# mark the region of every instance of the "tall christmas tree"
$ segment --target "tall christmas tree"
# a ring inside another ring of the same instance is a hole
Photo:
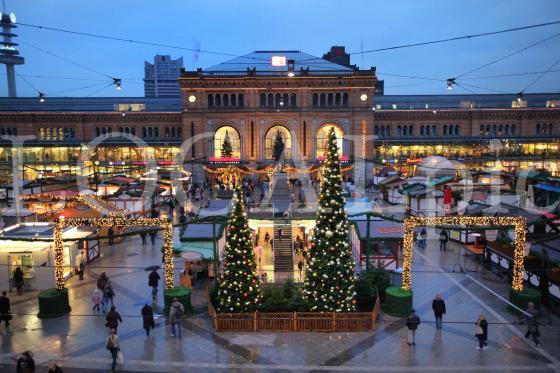
[[[334,128],[330,129],[328,136],[328,145],[319,201],[319,206],[308,259],[308,266],[303,291],[313,311],[346,312],[355,310],[354,274],[353,270],[354,264],[351,254],[347,215],[344,209],[344,200],[342,194],[342,180],[338,150]]]
[[[280,131],[277,131],[277,133],[274,140],[273,149],[273,157],[277,163],[279,161],[281,157],[285,147]]]
[[[233,151],[233,150],[230,138],[228,133],[226,129],[225,134],[225,136],[222,144],[221,151],[221,157],[228,157],[226,158],[232,157]]]
[[[247,217],[244,213],[243,200],[241,195],[241,191],[237,188],[234,198],[234,208],[228,223],[228,227],[224,252],[224,272],[220,277],[218,283],[217,308],[218,312],[237,313],[254,311],[261,300],[260,282],[256,272],[256,267],[255,256],[249,230]]]

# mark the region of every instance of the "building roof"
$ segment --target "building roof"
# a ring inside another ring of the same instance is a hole
[[[127,108],[127,104],[139,104],[144,105],[144,110],[138,112],[180,112],[184,109],[181,97],[171,98],[120,97],[46,97],[45,102],[41,102],[35,97],[28,97],[12,98],[2,97],[0,100],[0,112],[27,112],[25,111],[37,112],[130,112],[123,108]]]
[[[353,71],[352,68],[334,63],[312,55],[296,50],[272,50],[268,51],[256,51],[233,59],[208,68],[203,70],[206,74],[215,71],[223,72],[226,71],[232,71],[245,72],[249,69],[256,69],[256,71],[288,71],[288,66],[272,66],[271,61],[273,56],[281,56],[286,57],[286,60],[294,60],[294,70],[306,69],[324,71]]]

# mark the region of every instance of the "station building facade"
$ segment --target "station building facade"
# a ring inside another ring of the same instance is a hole
[[[506,171],[535,167],[547,169],[555,175],[560,175],[560,94],[491,95],[457,94],[397,96],[375,94],[377,81],[375,68],[361,70],[333,63],[299,51],[257,51],[204,70],[183,71],[178,81],[183,95],[179,98],[47,98],[43,103],[35,98],[1,98],[0,106],[0,182],[11,182],[13,157],[18,154],[10,136],[27,135],[21,151],[20,176],[25,180],[64,174],[122,173],[140,177],[149,168],[194,170],[198,179],[204,178],[203,166],[211,163],[220,164],[222,145],[226,136],[231,140],[233,161],[256,168],[274,162],[273,145],[278,133],[284,141],[284,162],[300,167],[321,163],[328,129],[335,128],[342,155],[349,164],[363,164],[357,178],[369,179],[381,167],[391,166],[408,173],[419,158],[438,155],[461,161],[472,169],[500,168]]]

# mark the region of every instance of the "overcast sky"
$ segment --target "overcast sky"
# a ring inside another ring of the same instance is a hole
[[[6,10],[15,12],[18,22],[207,50],[240,55],[256,50],[298,49],[320,57],[333,45],[343,45],[352,53],[370,49],[490,31],[560,20],[560,0],[473,0],[457,1],[445,0],[373,1],[363,0],[343,1],[325,0],[239,1],[131,0],[6,0]],[[154,54],[169,54],[174,58],[183,56],[186,69],[206,68],[231,58],[202,52],[197,57],[192,52],[78,36],[20,26],[16,31],[25,65],[16,67],[16,71],[40,91],[52,96],[143,96],[144,60],[152,61]],[[352,56],[351,62],[363,68],[377,65],[378,77],[385,80],[386,94],[434,94],[467,93],[460,86],[451,91],[444,88],[446,83],[388,76],[382,73],[446,79],[460,74],[560,32],[560,24],[547,27],[449,43]],[[488,75],[544,71],[560,58],[560,35],[537,46],[489,67],[465,76],[462,82],[499,91],[515,93],[524,89],[537,75],[479,79],[474,78]],[[560,92],[560,71],[546,75],[526,92]],[[117,92],[112,86],[98,91],[109,80],[104,75],[123,78],[123,90]],[[19,77],[17,87],[19,96],[37,96],[36,92]],[[32,47],[38,47],[93,69],[101,74],[76,66]],[[7,96],[6,85],[2,74],[0,96]],[[488,90],[469,87],[475,93],[492,93]],[[38,78],[30,75],[68,78]],[[98,84],[78,91],[74,89]],[[560,70],[560,61],[554,68]]]

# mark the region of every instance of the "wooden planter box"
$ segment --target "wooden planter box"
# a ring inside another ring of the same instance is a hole
[[[376,306],[372,312],[350,312],[346,313],[326,312],[322,313],[318,312],[264,312],[242,313],[217,313],[210,302],[208,304],[208,311],[213,324],[216,331],[233,331],[237,332],[242,331],[246,332],[251,331],[255,332],[264,331],[285,331],[289,332],[298,331],[323,331],[327,332],[344,331],[362,331],[375,329],[380,309]]]

